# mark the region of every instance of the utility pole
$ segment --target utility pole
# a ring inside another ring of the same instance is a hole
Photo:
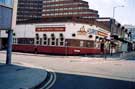
[[[18,0],[12,0],[12,9],[11,22],[11,28],[7,30],[8,34],[8,38],[7,47],[7,51],[6,60],[6,64],[11,64],[12,56],[12,48],[13,34],[13,29],[15,28],[16,22],[17,6]]]
[[[124,5],[119,5],[121,6],[117,6],[113,7],[113,18],[115,18],[115,12],[116,8],[120,7],[124,7]]]
[[[6,64],[11,64],[12,52],[12,43],[13,35],[13,31],[14,30],[10,29],[8,31],[8,36],[7,49],[7,53],[6,60]]]

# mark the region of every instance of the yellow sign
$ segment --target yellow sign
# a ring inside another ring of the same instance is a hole
[[[98,35],[100,36],[104,36],[104,37],[108,36],[108,34],[100,31],[98,31]]]
[[[36,32],[65,32],[65,27],[39,27],[41,28],[36,28]]]
[[[88,33],[85,31],[85,27],[83,25],[77,33],[79,35],[86,35]]]

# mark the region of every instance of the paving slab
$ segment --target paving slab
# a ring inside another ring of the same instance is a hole
[[[27,89],[32,88],[38,85],[42,82],[47,78],[47,71],[42,69],[34,68],[25,67],[21,66],[13,65],[7,65],[0,63],[0,89]]]

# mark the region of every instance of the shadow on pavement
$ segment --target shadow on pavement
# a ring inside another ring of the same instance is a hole
[[[36,87],[41,83],[47,78],[47,71],[42,69],[34,68],[27,67],[15,65],[8,65],[0,63],[0,89],[28,89]]]
[[[102,78],[89,76],[79,75],[72,74],[58,73],[57,71],[56,76],[57,74],[57,79],[55,84],[54,85],[51,89],[135,89],[135,82],[125,81],[112,79]]]

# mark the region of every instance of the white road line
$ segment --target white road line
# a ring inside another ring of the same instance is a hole
[[[55,83],[57,78],[56,77],[56,73],[54,72],[51,73],[54,75],[53,82],[52,80],[51,85],[50,83],[48,87],[46,87],[46,89],[50,89]]]
[[[17,62],[13,62],[17,65],[20,65],[29,67],[36,68],[44,69],[51,73],[51,75],[49,81],[41,88],[39,89],[49,89],[55,84],[57,77],[56,79],[56,74],[54,70],[42,67],[37,67],[39,66],[32,65],[28,63],[23,62],[19,63]]]

